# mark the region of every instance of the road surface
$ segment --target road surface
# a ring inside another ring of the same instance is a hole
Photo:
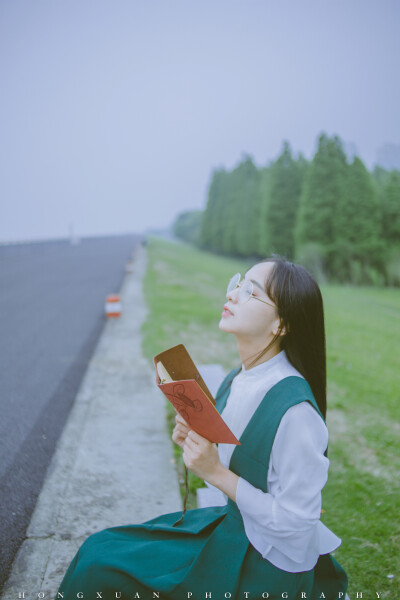
[[[104,324],[104,305],[107,294],[118,292],[122,282],[126,264],[140,240],[138,234],[82,239],[77,245],[65,240],[17,245],[0,246],[0,371],[1,383],[0,408],[0,589],[6,579],[13,559],[23,539],[55,447]]]

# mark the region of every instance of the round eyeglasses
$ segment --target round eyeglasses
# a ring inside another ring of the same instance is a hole
[[[237,302],[242,303],[247,302],[251,297],[275,308],[275,305],[262,299],[258,297],[253,294],[253,284],[250,280],[245,280],[241,281],[241,274],[237,272],[230,280],[228,284],[227,290],[227,294],[239,287],[239,291],[237,297]]]

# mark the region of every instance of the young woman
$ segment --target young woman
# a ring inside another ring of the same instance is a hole
[[[71,600],[81,591],[86,599],[95,599],[100,591],[104,600],[115,598],[160,598],[169,600],[210,598],[255,599],[345,598],[347,575],[330,554],[342,541],[321,523],[321,491],[326,482],[329,462],[326,455],[328,435],[324,419],[326,411],[326,371],[324,323],[322,297],[315,281],[304,268],[275,257],[252,266],[243,279],[238,273],[230,280],[219,328],[236,336],[242,367],[229,373],[216,395],[217,408],[242,445],[213,444],[190,429],[178,414],[172,438],[183,450],[183,460],[191,471],[206,481],[210,497],[220,496],[211,506],[189,511],[177,525],[178,513],[166,514],[143,524],[107,529],[89,537],[75,556],[59,588],[65,600]]]

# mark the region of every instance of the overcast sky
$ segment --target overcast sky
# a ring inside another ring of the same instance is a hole
[[[318,133],[338,134],[345,142],[352,142],[369,169],[374,165],[377,149],[386,142],[400,144],[399,106],[400,4],[397,0],[290,1],[250,0],[139,0],[0,0],[0,241],[67,237],[72,226],[78,236],[136,231],[169,226],[179,211],[204,208],[212,169],[222,166],[232,168],[246,152],[260,167],[279,155],[284,138],[289,140],[294,151],[312,157]]]

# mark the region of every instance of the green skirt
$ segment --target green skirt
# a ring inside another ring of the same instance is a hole
[[[182,513],[170,513],[142,524],[109,528],[92,535],[83,543],[71,563],[59,588],[56,598],[96,600],[100,597],[104,600],[119,598],[123,600],[160,598],[166,600],[202,599],[209,598],[216,600],[227,598],[234,600],[268,598],[272,600],[284,597],[300,600],[302,592],[308,598],[319,598],[323,590],[326,599],[337,598],[339,591],[346,591],[347,581],[345,573],[330,555],[321,556],[315,568],[309,571],[292,573],[279,569],[263,558],[248,541],[239,512],[227,507],[212,507],[188,511],[179,526],[172,526]]]

